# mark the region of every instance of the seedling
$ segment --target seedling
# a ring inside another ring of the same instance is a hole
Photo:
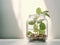
[[[48,11],[42,11],[41,8],[38,8],[36,9],[36,13],[38,17],[36,17],[32,21],[29,21],[29,25],[33,26],[33,32],[34,32],[34,34],[30,31],[27,32],[27,35],[35,35],[33,37],[32,36],[30,38],[33,38],[34,37],[35,40],[39,39],[40,41],[41,39],[45,39],[46,35],[45,35],[45,29],[46,29],[46,26],[45,23],[43,21],[44,21],[44,19],[42,19],[39,21],[36,20],[39,18],[40,15],[43,14],[45,16],[51,17],[49,16]],[[38,25],[40,25],[38,26]],[[38,28],[39,27],[39,28]]]

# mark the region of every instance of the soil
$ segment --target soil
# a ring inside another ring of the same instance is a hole
[[[46,35],[42,34],[36,35],[38,34],[32,34],[28,36],[28,38],[30,42],[37,41],[45,42],[46,40]]]

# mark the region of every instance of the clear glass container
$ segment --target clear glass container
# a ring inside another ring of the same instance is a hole
[[[46,15],[40,14],[42,15],[29,15],[28,19],[26,23],[26,35],[28,39],[28,40],[32,42],[33,41],[40,41],[45,42],[48,36],[48,22],[45,16]]]

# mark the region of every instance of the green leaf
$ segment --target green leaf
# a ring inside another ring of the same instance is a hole
[[[34,31],[34,32],[38,32],[38,27],[35,23],[33,27]]]
[[[43,11],[44,13],[48,13],[50,11],[45,10],[47,11]]]
[[[45,24],[42,22],[41,22],[39,26],[40,30],[45,30],[46,28]]]
[[[45,13],[46,16],[50,17],[48,13]]]
[[[48,11],[42,11],[44,12],[40,12],[43,14],[48,13]]]
[[[48,11],[43,11],[42,14],[44,14],[46,16],[50,17],[48,13]]]
[[[36,22],[36,20],[33,20],[29,22],[29,25],[34,25]]]
[[[41,12],[41,8],[37,8],[36,11],[37,14],[40,15],[42,11]]]
[[[27,34],[28,35],[32,34],[32,32],[28,31]]]

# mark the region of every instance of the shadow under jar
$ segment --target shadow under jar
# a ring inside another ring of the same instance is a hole
[[[45,42],[48,36],[48,22],[45,16],[45,15],[42,14],[38,15],[34,14],[36,15],[29,15],[28,19],[26,23],[26,35],[29,41],[31,42],[38,41]]]

